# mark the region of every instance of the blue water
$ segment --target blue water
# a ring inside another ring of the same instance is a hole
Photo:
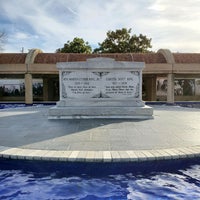
[[[76,199],[89,200],[97,199],[104,200],[117,199],[121,200],[126,199],[146,200],[157,199],[181,199],[200,199],[200,162],[198,159],[194,160],[164,161],[156,162],[132,163],[87,163],[89,164],[77,163],[51,162],[27,161],[21,161],[5,159],[0,159],[0,200],[4,199],[8,200],[15,199],[30,199],[72,200]]]
[[[19,107],[23,107],[27,106],[24,104],[18,103],[20,104],[10,103],[5,103],[7,104],[0,103],[0,109],[13,108]]]
[[[56,105],[53,103],[39,103],[35,104],[27,105],[23,103],[0,103],[0,109],[7,109],[18,108],[31,107],[29,106],[34,107],[41,106],[52,105]]]

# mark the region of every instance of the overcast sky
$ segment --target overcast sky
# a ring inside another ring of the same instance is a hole
[[[114,30],[124,28],[132,28],[132,34],[138,35],[141,33],[152,39],[152,50],[156,51],[161,48],[165,48],[169,49],[173,52],[200,52],[200,0],[0,0],[0,30],[4,30],[7,34],[7,40],[4,46],[4,52],[20,52],[23,46],[25,52],[32,48],[38,48],[45,52],[55,52],[56,48],[61,48],[68,40],[72,41],[74,37],[80,37],[87,41],[94,48],[98,47],[98,43],[103,41],[106,37],[107,30]]]

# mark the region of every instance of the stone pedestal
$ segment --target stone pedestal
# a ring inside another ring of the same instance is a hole
[[[60,94],[60,100],[55,107],[52,107],[49,111],[49,119],[81,118],[126,118],[145,119],[152,118],[153,110],[151,107],[146,106],[142,100],[142,70],[145,65],[141,62],[118,62],[113,59],[107,58],[92,58],[94,59],[89,59],[85,62],[66,62],[56,63],[59,70]]]

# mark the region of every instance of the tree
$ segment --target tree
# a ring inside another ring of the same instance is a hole
[[[107,34],[107,38],[101,43],[99,43],[99,48],[94,49],[94,53],[123,53],[138,52],[142,52],[142,53],[150,51],[147,49],[152,48],[151,43],[151,39],[147,38],[146,36],[141,34],[138,36],[135,34],[131,36],[131,29],[121,28],[123,29],[118,29],[115,31],[108,31]]]
[[[79,38],[75,37],[72,42],[68,41],[66,42],[68,43],[65,43],[63,48],[60,48],[56,50],[56,53],[91,53],[92,51],[92,49],[88,42],[86,42],[81,38]]]
[[[5,31],[0,31],[0,52],[3,51],[3,46],[6,40],[6,35]]]

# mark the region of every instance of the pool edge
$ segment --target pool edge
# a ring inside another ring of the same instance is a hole
[[[135,150],[113,151],[80,151],[78,150],[74,151],[48,150],[30,149],[16,148],[10,147],[0,146],[0,157],[3,158],[29,160],[53,161],[74,162],[101,162],[105,163],[118,162],[138,162],[151,161],[168,160],[172,160],[186,158],[193,158],[200,157],[200,146],[196,146],[179,148],[175,148],[143,150]]]

